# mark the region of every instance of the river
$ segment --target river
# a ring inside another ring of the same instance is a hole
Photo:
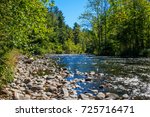
[[[121,58],[102,56],[98,56],[82,54],[81,55],[71,54],[65,54],[61,55],[50,55],[50,57],[56,60],[59,65],[59,66],[67,68],[72,75],[66,78],[70,81],[76,79],[85,79],[87,74],[93,71],[96,73],[102,74],[104,76],[115,77],[118,78],[118,77],[125,78],[137,78],[141,80],[139,81],[146,82],[150,83],[150,58]],[[105,88],[101,88],[101,84],[103,84],[103,82],[107,82],[107,77],[106,77],[105,81],[104,79],[100,80],[101,79],[95,79],[94,81],[85,83],[83,82],[78,82],[78,86],[79,85],[83,88],[76,88],[76,89],[79,95],[81,93],[90,92],[91,93],[89,89],[96,90],[94,89],[101,91],[106,92],[111,89]]]

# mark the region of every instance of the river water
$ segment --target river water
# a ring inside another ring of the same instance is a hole
[[[51,58],[55,59],[60,66],[63,67],[67,68],[72,75],[73,76],[68,77],[67,79],[70,81],[76,79],[76,78],[80,79],[84,79],[87,77],[83,74],[92,72],[93,71],[96,73],[100,73],[104,75],[104,76],[117,77],[123,77],[121,78],[127,77],[132,78],[136,77],[143,81],[144,82],[150,82],[150,58],[118,58],[114,57],[98,56],[82,54],[80,55],[66,54],[62,54],[64,55],[51,55]],[[95,81],[87,83],[78,82],[78,86],[79,84],[82,88],[80,89],[76,88],[76,89],[79,95],[81,93],[89,92],[91,93],[89,89],[95,89],[101,91],[106,92],[109,90],[106,88],[102,88],[101,89],[100,84],[102,84],[103,80],[96,79]],[[81,74],[77,73],[80,72]]]

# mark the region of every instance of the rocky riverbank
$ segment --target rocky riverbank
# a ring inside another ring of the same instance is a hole
[[[107,76],[101,73],[94,73],[96,72],[92,71],[89,73],[82,73],[78,70],[77,73],[85,76],[87,76],[83,79],[76,78],[70,81],[69,81],[65,78],[72,75],[66,68],[60,68],[55,61],[52,60],[46,57],[33,59],[34,58],[28,58],[24,56],[20,56],[15,72],[15,76],[14,81],[3,88],[0,92],[0,99],[19,100],[81,100],[105,100],[126,99],[150,99],[150,85],[149,83],[145,83],[140,80],[137,77],[133,78],[123,78],[113,77]],[[82,89],[82,87],[77,83],[80,82],[85,83],[89,82],[93,82],[95,80],[103,80],[102,84],[99,84],[99,88],[104,88],[108,90],[107,92],[102,92],[98,90],[94,89],[88,89],[93,93],[86,92],[78,94],[76,88],[78,88]]]

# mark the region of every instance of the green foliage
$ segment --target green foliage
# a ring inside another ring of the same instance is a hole
[[[92,44],[89,46],[91,47],[95,46],[92,53],[98,54],[101,55],[111,55],[132,56],[139,56],[141,51],[146,49],[150,47],[149,43],[150,41],[150,2],[147,0],[88,0],[88,4],[85,13],[81,14],[81,18],[89,22],[90,24],[90,29],[92,32],[92,39],[89,39]]]

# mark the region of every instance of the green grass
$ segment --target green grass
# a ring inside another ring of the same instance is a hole
[[[8,83],[12,82],[14,78],[14,70],[16,66],[17,60],[18,62],[18,57],[20,53],[18,50],[14,49],[10,51],[5,54],[3,55],[5,56],[0,57],[0,88],[1,88]]]

